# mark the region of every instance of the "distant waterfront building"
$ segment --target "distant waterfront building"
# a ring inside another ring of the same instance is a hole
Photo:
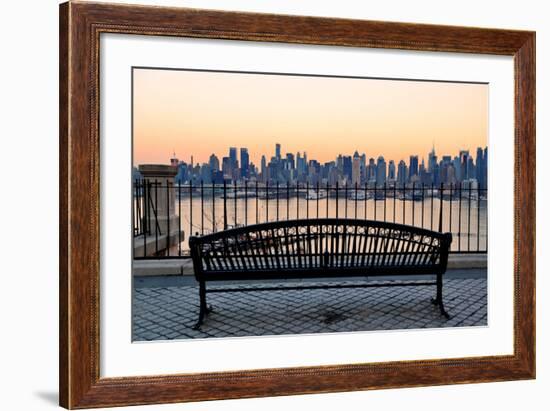
[[[408,177],[408,169],[406,164],[404,160],[400,160],[398,164],[397,179],[397,183],[401,186],[405,185],[407,181]]]
[[[389,162],[388,169],[388,180],[394,182],[396,179],[396,169],[394,160],[390,160]]]
[[[248,149],[246,148],[241,148],[240,151],[241,177],[248,177],[249,175],[249,158]]]
[[[222,172],[225,180],[226,179],[232,179],[232,174],[233,170],[232,161],[230,157],[223,157],[222,160]]]
[[[261,160],[261,178],[262,182],[266,182],[268,178],[267,171],[267,163],[265,155],[262,155]]]
[[[411,155],[409,160],[409,178],[410,180],[413,176],[418,175],[418,166],[419,168],[418,159],[418,155]]]
[[[369,161],[367,168],[367,181],[370,182],[376,182],[376,164],[374,158],[370,158]]]
[[[376,183],[379,187],[380,186],[384,185],[386,181],[386,164],[385,160],[383,156],[379,156],[377,161],[376,174]]]
[[[205,163],[201,165],[200,172],[200,181],[206,184],[211,184],[212,182],[212,172],[210,167],[209,164]]]
[[[295,168],[295,159],[293,154],[291,153],[287,153],[286,156],[287,168],[290,170],[294,170]]]
[[[352,185],[355,186],[355,185],[360,186],[361,184],[361,158],[358,156],[354,156],[352,166]]]
[[[468,176],[468,171],[469,151],[467,150],[460,150],[459,154],[460,162],[460,181],[470,178]]]
[[[214,172],[219,171],[220,167],[220,165],[218,157],[214,154],[212,154],[209,159],[209,165],[212,171]]]
[[[275,157],[277,160],[281,160],[281,145],[278,143],[276,143],[275,148]]]
[[[343,159],[343,173],[349,183],[352,179],[352,157],[350,156],[344,156]]]
[[[435,148],[433,146],[432,149],[428,157],[428,170],[426,170],[434,175],[437,167],[437,156],[435,152]]]
[[[455,156],[453,160],[454,175],[456,183],[457,182],[459,182],[463,179],[462,172],[461,160],[460,156]]]

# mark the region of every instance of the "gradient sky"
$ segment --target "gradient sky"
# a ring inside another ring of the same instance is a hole
[[[179,159],[188,162],[193,154],[195,163],[207,162],[210,154],[215,153],[221,159],[228,154],[229,146],[248,148],[251,161],[259,166],[261,154],[265,154],[268,161],[274,154],[275,142],[282,145],[282,154],[307,151],[308,159],[316,159],[321,162],[332,161],[339,154],[352,155],[355,150],[370,157],[382,155],[388,160],[407,160],[410,154],[417,154],[425,158],[434,143],[438,155],[449,154],[456,155],[460,149],[469,149],[472,154],[477,146],[487,146],[488,122],[488,86],[483,84],[470,84],[276,75],[182,71],[178,70],[134,69],[134,164],[155,163],[166,164],[174,151]]]

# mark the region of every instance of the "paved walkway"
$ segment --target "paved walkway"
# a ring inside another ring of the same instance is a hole
[[[487,325],[487,284],[485,270],[449,270],[444,281],[444,299],[447,310],[452,318],[446,321],[429,301],[435,295],[435,286],[326,289],[300,290],[258,291],[207,294],[207,298],[214,311],[208,315],[200,331],[192,330],[198,315],[198,288],[191,277],[165,278],[144,277],[136,280],[134,287],[133,318],[134,341],[177,339],[320,333],[446,327]],[[258,284],[235,283],[240,288],[258,287]],[[308,285],[327,284],[329,282],[308,282]],[[345,283],[355,284],[361,281],[351,280]],[[268,283],[269,286],[282,283]]]

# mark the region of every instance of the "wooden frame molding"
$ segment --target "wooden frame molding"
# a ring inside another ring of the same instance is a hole
[[[535,378],[535,32],[291,16],[213,11],[191,9],[105,4],[75,1],[60,5],[60,405],[67,408],[83,408],[328,392],[527,379]],[[100,378],[99,361],[99,60],[100,33],[114,33],[244,40],[450,52],[481,53],[513,56],[515,64],[515,122],[514,355],[504,356],[310,367],[171,375],[150,377]]]

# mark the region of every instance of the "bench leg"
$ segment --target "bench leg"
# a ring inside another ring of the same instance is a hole
[[[200,330],[200,327],[202,324],[205,316],[212,311],[212,307],[207,306],[206,299],[206,287],[204,281],[199,281],[199,292],[200,302],[199,317],[197,322],[193,328],[195,330]]]
[[[438,305],[441,313],[446,319],[450,319],[451,317],[446,311],[444,307],[442,292],[443,287],[442,274],[438,274],[437,277],[436,283],[437,289],[436,298],[431,300],[434,305]]]

